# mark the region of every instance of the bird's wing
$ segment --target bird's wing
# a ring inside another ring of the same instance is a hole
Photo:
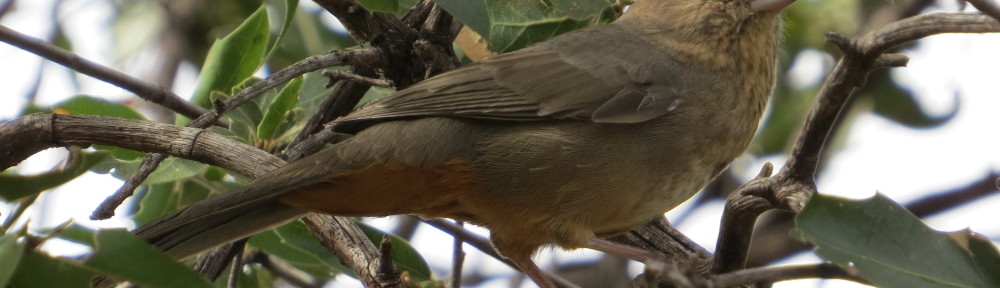
[[[521,121],[574,118],[609,123],[634,123],[646,121],[664,115],[678,104],[677,79],[680,64],[638,37],[614,25],[607,25],[597,29],[588,29],[568,34],[519,51],[498,56],[433,77],[387,97],[377,100],[347,116],[338,119],[338,127],[343,131],[356,131],[381,121],[403,118],[440,116]]]

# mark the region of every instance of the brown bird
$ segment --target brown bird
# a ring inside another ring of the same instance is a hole
[[[755,132],[775,80],[775,72],[779,25],[778,12],[795,0],[637,0],[621,18],[610,24],[579,30],[537,44],[433,77],[375,102],[337,121],[336,130],[355,136],[324,151],[285,165],[234,191],[196,203],[137,229],[134,233],[179,259],[298,218],[308,211],[345,216],[379,216],[407,214],[457,219],[489,228],[493,245],[542,287],[555,287],[530,260],[541,246],[553,245],[568,249],[591,247],[606,248],[608,241],[599,238],[625,232],[669,210],[696,193],[745,150]]]

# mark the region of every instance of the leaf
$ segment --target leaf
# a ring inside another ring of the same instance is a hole
[[[143,185],[150,185],[158,183],[169,182],[190,177],[203,172],[209,165],[190,160],[170,157],[164,160],[160,165],[143,183]],[[129,160],[122,160],[109,157],[100,162],[92,167],[92,171],[99,173],[110,173],[115,177],[119,179],[125,180],[136,172],[141,163],[141,159]]]
[[[608,23],[614,20],[614,14],[611,8],[612,2],[604,0],[551,0],[547,1],[531,0],[486,0],[491,26],[488,34],[479,33],[487,39],[491,51],[503,53],[513,51],[570,31],[602,23]]]
[[[0,265],[0,286],[5,287],[7,286],[15,272],[20,266],[20,261],[24,253],[25,248],[22,244],[18,243],[18,236],[14,234],[8,234],[0,236],[0,263],[5,263],[4,265]]]
[[[319,243],[315,237],[301,221],[295,221],[272,230],[252,236],[248,243],[270,254],[285,260],[304,270],[311,271],[315,276],[318,266],[325,266],[328,272],[331,269],[345,273],[354,277],[353,271],[341,265],[337,257]],[[414,282],[430,280],[432,276],[429,267],[424,259],[408,242],[397,236],[389,236],[393,246],[392,258],[395,264],[408,273]],[[373,243],[379,243],[385,233],[363,223],[356,222]]]
[[[867,81],[866,88],[859,96],[864,97],[870,97],[873,105],[873,112],[879,115],[912,128],[933,128],[947,123],[956,116],[960,108],[960,98],[956,95],[954,99],[953,109],[944,115],[936,116],[927,114],[920,106],[915,96],[901,87],[892,79],[887,71],[879,71],[871,75]]]
[[[211,107],[210,94],[214,91],[229,92],[234,87],[253,75],[263,64],[269,36],[269,27],[267,9],[262,5],[258,10],[248,17],[243,23],[227,36],[215,42],[209,51],[205,63],[202,68],[192,100],[195,104],[205,108]]]
[[[129,281],[143,287],[213,287],[209,282],[187,267],[168,256],[160,250],[137,238],[127,231],[119,229],[99,231],[96,236],[96,252],[85,262],[86,266],[107,275],[123,281]]]
[[[175,195],[173,192],[175,183],[171,182],[165,182],[149,185],[143,185],[144,189],[142,197],[139,201],[139,209],[132,217],[133,222],[140,227],[168,213],[177,209],[177,203]]]
[[[46,190],[56,187],[72,180],[86,172],[106,158],[110,153],[103,151],[98,151],[94,152],[84,152],[78,153],[79,157],[70,162],[69,166],[59,170],[33,175],[0,174],[0,191],[0,197],[8,201],[14,201],[23,197],[40,193]]]
[[[366,9],[373,12],[377,12],[396,13],[400,8],[400,4],[398,0],[358,0],[357,2]]]
[[[275,52],[280,45],[290,27],[296,13],[298,6],[298,0],[285,0],[283,7],[278,5],[273,5],[278,9],[282,9],[283,13],[283,17],[282,26],[274,42],[265,54],[264,60],[270,59],[270,58]]]
[[[931,229],[903,207],[880,194],[866,200],[851,200],[816,194],[796,219],[796,227],[791,234],[813,244],[818,254],[848,271],[854,273],[880,287],[1000,287],[1000,280],[996,273],[1000,258],[992,244],[982,244],[982,241],[968,243],[969,249],[965,248],[953,238],[946,234]]]
[[[204,172],[210,165],[191,160],[178,158],[168,158],[162,162],[162,163],[143,183],[147,185],[159,183],[170,182],[194,176]]]
[[[432,0],[438,5],[447,11],[466,26],[484,37],[488,37],[490,32],[490,15],[486,5],[486,0]]]
[[[252,265],[254,266],[244,267],[243,273],[239,273],[238,287],[245,288],[266,288],[273,287],[278,278],[273,275],[269,270],[257,265]]]
[[[78,263],[61,258],[53,257],[38,251],[31,250],[26,252],[19,265],[20,267],[15,274],[10,284],[12,288],[54,287],[67,288],[88,288],[93,274],[93,272]]]
[[[59,111],[71,114],[105,116],[109,116],[127,119],[140,120],[146,119],[130,107],[121,103],[86,95],[78,95],[53,105],[53,112]]]
[[[274,139],[277,133],[277,129],[285,117],[286,113],[298,104],[298,97],[302,82],[302,78],[300,77],[290,81],[284,86],[265,113],[262,120],[257,128],[257,137],[262,140],[267,140]]]
[[[569,31],[601,23],[608,23],[615,19],[611,8],[612,2],[605,0],[433,0],[461,22],[483,37],[489,45],[490,50],[503,53],[516,50]]]
[[[310,56],[327,52],[333,50],[339,50],[358,45],[345,31],[333,31],[324,24],[321,19],[327,12],[314,13],[301,9],[297,11],[286,37],[295,41],[286,41],[276,48],[276,52],[269,60],[269,66],[273,69],[279,69]]]
[[[71,224],[62,229],[56,236],[60,239],[75,243],[91,247],[95,246],[94,237],[97,231],[81,225],[77,223],[71,223]],[[55,231],[48,230],[44,230],[45,233],[52,233]]]
[[[315,277],[324,276],[328,277],[339,271],[353,273],[350,269],[342,265],[337,257],[321,245],[315,237],[301,221],[295,221],[271,230],[257,234],[251,237],[248,244],[276,257],[284,260],[305,271],[309,272]]]
[[[316,71],[305,74],[303,77],[303,84],[300,90],[300,99],[297,107],[303,108],[306,115],[312,115],[316,113],[323,102],[330,94],[333,90],[333,87],[326,88],[326,85],[328,81],[328,77],[322,76],[322,71]]]

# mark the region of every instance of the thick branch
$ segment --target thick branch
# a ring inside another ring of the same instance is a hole
[[[385,33],[392,31],[398,31],[413,30],[406,27],[398,18],[383,13],[371,12],[364,8],[353,0],[314,0],[314,2],[325,9],[336,17],[345,27],[353,38],[359,42],[364,43],[372,42]]]
[[[313,233],[317,233],[321,243],[336,254],[342,263],[356,271],[359,277],[366,287],[404,287],[398,275],[383,275],[377,271],[382,271],[381,267],[392,264],[386,262],[378,248],[367,239],[362,231],[350,220],[346,218],[310,213],[302,219]]]
[[[195,118],[208,111],[184,100],[166,88],[144,81],[108,67],[101,65],[46,42],[23,34],[4,26],[0,26],[0,40],[21,49],[32,53],[76,71],[114,85],[133,93],[142,98],[162,106],[190,118]]]
[[[115,146],[138,151],[154,153],[164,153],[179,157],[222,167],[243,175],[252,176],[259,175],[283,164],[281,160],[256,148],[204,130],[157,123],[150,121],[130,120],[113,117],[80,115],[40,114],[31,114],[12,121],[0,124],[0,150],[5,152],[0,162],[0,167],[5,169],[13,166],[30,156],[44,149],[72,145],[88,146],[94,144]]]

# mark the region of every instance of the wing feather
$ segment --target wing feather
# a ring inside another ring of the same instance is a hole
[[[421,117],[452,117],[518,121],[528,121],[550,119],[584,119],[596,122],[628,123],[641,122],[662,116],[678,104],[676,79],[684,75],[675,75],[681,63],[661,53],[651,44],[644,42],[639,36],[623,37],[619,34],[632,33],[612,24],[595,29],[588,29],[570,33],[522,50],[498,56],[433,77],[394,94],[374,101],[355,112],[337,120],[337,129],[344,132],[355,132],[373,124],[394,119]],[[621,47],[629,47],[629,51],[620,51]]]

